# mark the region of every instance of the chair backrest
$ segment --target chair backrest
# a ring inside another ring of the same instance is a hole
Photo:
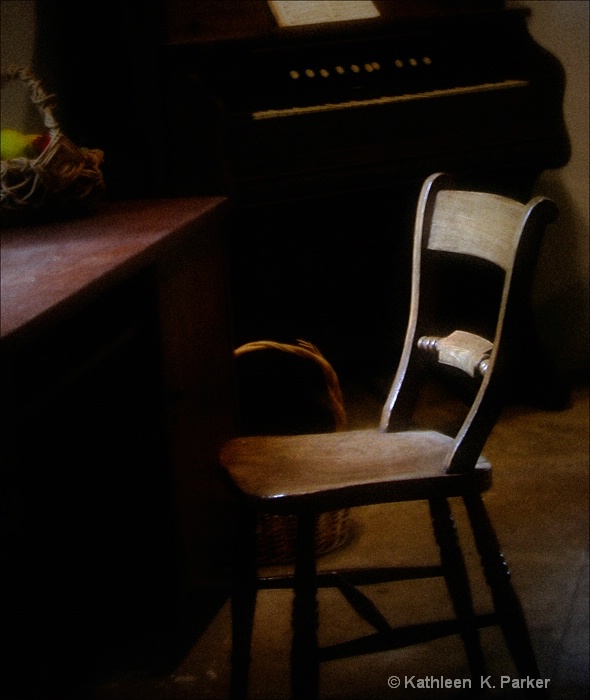
[[[423,185],[418,204],[414,233],[410,313],[401,360],[381,416],[381,431],[393,430],[408,427],[418,384],[430,364],[429,355],[435,356],[438,365],[467,376],[476,383],[472,402],[454,438],[454,446],[448,457],[447,470],[451,473],[468,471],[474,467],[501,408],[502,375],[507,363],[507,333],[517,322],[523,307],[522,300],[530,294],[534,269],[545,228],[557,215],[555,203],[540,196],[525,204],[494,194],[457,190],[448,175],[440,173],[429,177]]]

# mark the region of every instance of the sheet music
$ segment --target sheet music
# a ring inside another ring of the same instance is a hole
[[[345,21],[378,17],[380,13],[372,0],[269,0],[270,7],[279,25],[283,27],[297,26],[331,22]]]

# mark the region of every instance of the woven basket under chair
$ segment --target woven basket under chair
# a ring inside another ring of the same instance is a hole
[[[318,366],[322,372],[327,396],[335,430],[343,430],[346,425],[346,416],[340,384],[336,373],[330,364],[318,349],[306,341],[298,340],[296,345],[264,340],[247,343],[234,350],[235,358],[248,353],[273,350],[297,356]],[[270,565],[288,564],[294,561],[295,544],[297,521],[296,516],[269,514],[260,514],[257,529],[258,541],[258,564],[263,566]],[[349,537],[352,524],[348,508],[319,514],[316,531],[316,552],[318,556],[334,551],[344,545]]]
[[[83,210],[96,201],[104,190],[104,181],[101,169],[104,154],[101,150],[78,147],[63,134],[54,113],[53,96],[46,94],[37,78],[26,68],[11,68],[1,73],[1,82],[3,89],[9,82],[20,81],[27,90],[31,102],[38,109],[50,141],[37,157],[20,157],[1,161],[0,215],[2,223],[17,222],[40,214],[61,215]]]

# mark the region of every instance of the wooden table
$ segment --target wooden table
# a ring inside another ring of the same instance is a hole
[[[2,384],[4,436],[2,558],[8,579],[4,594],[12,652],[10,666],[18,672],[21,662],[30,678],[51,659],[51,674],[59,674],[60,663],[71,667],[71,654],[87,657],[137,636],[148,635],[164,620],[175,616],[190,590],[223,583],[225,494],[215,471],[217,450],[231,430],[231,348],[226,300],[223,225],[227,204],[223,198],[204,197],[146,201],[105,202],[89,217],[2,230]]]

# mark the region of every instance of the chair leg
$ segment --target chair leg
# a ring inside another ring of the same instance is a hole
[[[485,662],[478,629],[476,623],[471,591],[466,566],[457,535],[455,524],[447,499],[442,498],[429,500],[432,522],[436,540],[439,547],[444,578],[454,610],[461,627],[461,634],[472,677],[479,682],[480,677],[485,677]]]
[[[315,545],[315,533],[317,517],[315,513],[298,515],[294,580],[293,584],[294,594],[292,616],[293,636],[291,654],[291,687],[294,700],[314,700],[318,698],[319,690],[319,660],[317,632],[319,619],[318,614],[316,568]]]
[[[497,617],[507,644],[518,671],[522,677],[540,678],[539,671],[526,622],[521,604],[511,582],[510,572],[499,546],[497,538],[481,496],[476,493],[464,496],[464,500],[487,582],[490,587]]]
[[[239,519],[239,530],[235,542],[234,571],[232,585],[231,610],[232,620],[232,644],[230,694],[232,700],[246,700],[248,693],[248,680],[251,655],[251,646],[257,591],[256,538],[257,515],[255,511],[244,508]]]

